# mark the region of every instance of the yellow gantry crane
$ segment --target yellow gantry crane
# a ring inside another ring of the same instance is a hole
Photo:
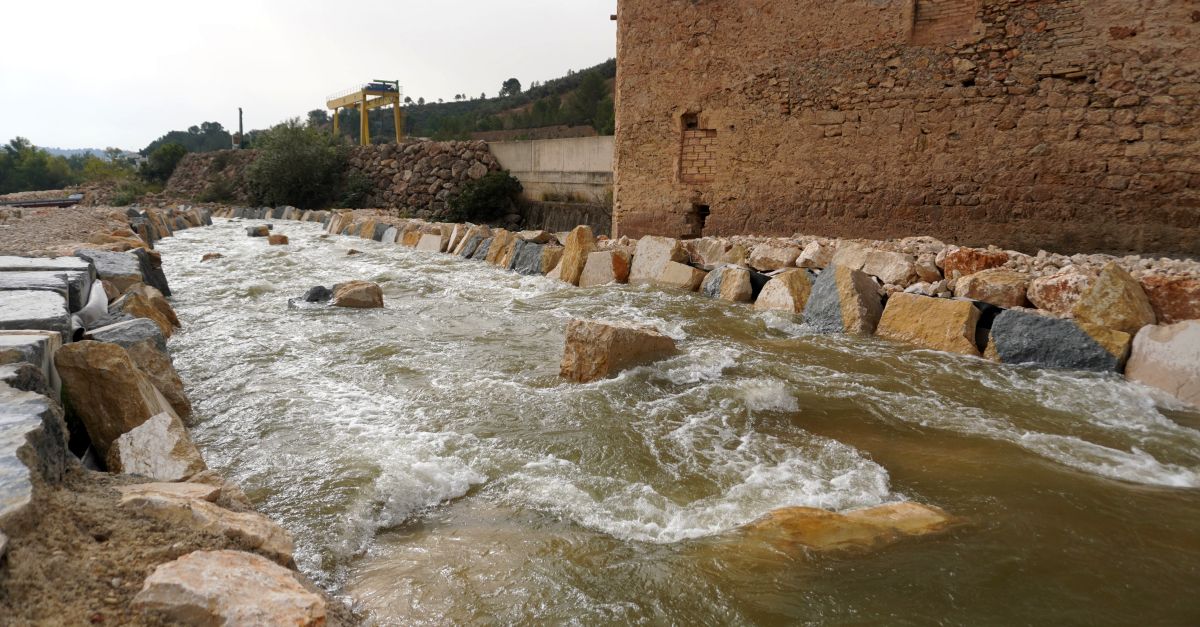
[[[403,138],[403,112],[400,105],[402,95],[398,81],[373,80],[372,82],[342,91],[327,98],[327,108],[334,110],[333,131],[335,135],[339,132],[338,113],[341,108],[358,107],[360,114],[360,145],[370,145],[369,117],[368,111],[392,104],[395,126],[396,143],[400,143]]]

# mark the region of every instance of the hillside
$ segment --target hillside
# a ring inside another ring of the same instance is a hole
[[[563,133],[581,135],[579,127],[591,127],[598,134],[611,134],[613,126],[612,86],[616,69],[615,60],[611,59],[604,63],[506,95],[492,98],[478,98],[439,103],[410,102],[404,107],[406,135],[444,140],[453,139],[470,139],[476,133],[494,133],[500,131],[518,131],[507,135],[520,136],[522,130],[555,127],[574,128]],[[395,134],[391,111],[375,111],[370,114],[371,137],[384,141]],[[358,138],[359,114],[353,109],[340,112],[339,126],[351,137]],[[327,112],[316,110],[309,113],[309,122],[325,125],[331,123]]]

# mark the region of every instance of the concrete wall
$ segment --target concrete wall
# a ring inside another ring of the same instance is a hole
[[[489,142],[491,152],[501,166],[522,182],[526,199],[530,201],[569,202],[608,204],[612,198],[614,137],[610,136],[588,137],[510,142]]]
[[[1193,1],[1129,0],[763,0],[754,2],[619,0],[614,227],[618,235],[810,234],[881,239],[925,234],[960,244],[998,244],[1026,251],[1200,253],[1200,31],[1200,5]]]

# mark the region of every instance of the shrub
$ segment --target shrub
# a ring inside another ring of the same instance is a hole
[[[273,206],[289,205],[307,209],[327,206],[336,196],[347,162],[347,149],[340,141],[328,134],[302,124],[297,118],[274,127],[256,140],[257,158],[246,171],[246,181],[249,194],[254,204]]]
[[[221,173],[230,163],[232,159],[232,151],[222,151],[215,154],[211,160],[208,167],[208,172],[211,174]]]
[[[459,192],[450,198],[447,219],[453,221],[491,222],[510,212],[515,207],[514,200],[523,189],[520,182],[507,171],[494,171],[477,180],[469,181],[460,188]]]
[[[216,203],[234,200],[236,197],[236,189],[232,180],[228,179],[218,179],[209,185],[198,195],[197,201],[207,203]]]
[[[340,194],[334,205],[340,208],[361,208],[366,206],[367,201],[374,189],[374,185],[370,179],[358,172],[350,172],[342,182]]]
[[[141,167],[141,173],[143,177],[152,182],[165,183],[170,177],[183,157],[187,154],[187,150],[183,145],[176,143],[167,143],[159,146],[151,152],[146,161]]]
[[[149,187],[142,181],[136,178],[128,178],[121,181],[115,189],[112,204],[115,206],[127,206],[135,202],[142,196],[150,191]]]

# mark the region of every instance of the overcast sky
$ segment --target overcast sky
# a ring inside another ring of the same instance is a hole
[[[117,146],[136,150],[168,131],[212,120],[237,128],[237,107],[244,107],[246,129],[261,128],[324,106],[326,95],[371,79],[399,79],[407,96],[452,100],[455,93],[495,96],[505,78],[516,76],[525,86],[599,63],[615,56],[615,23],[609,20],[618,0],[371,0],[320,2],[309,0],[208,0],[201,2],[118,0],[20,0],[4,3],[4,31],[0,38],[0,144],[19,134],[40,146],[69,148]]]

